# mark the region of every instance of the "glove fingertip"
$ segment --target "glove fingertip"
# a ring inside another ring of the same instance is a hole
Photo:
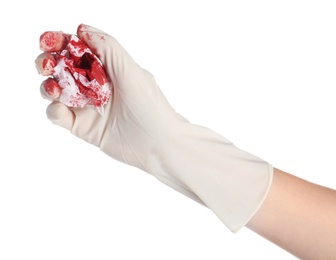
[[[81,23],[83,24],[80,24],[77,28],[77,35],[80,36],[84,33],[89,31],[94,33],[98,33],[105,34],[104,32],[96,28],[86,24]]]
[[[52,102],[47,108],[46,113],[48,118],[53,124],[58,125],[66,129],[71,130],[74,123],[75,117],[74,113],[66,106],[63,104],[59,102]]]
[[[100,36],[96,38],[100,40],[104,39],[103,35],[106,36],[108,35],[104,32],[94,27],[84,24],[80,24],[77,29],[77,35],[81,40],[85,42],[89,45],[92,44],[93,41],[95,41],[93,38],[94,35],[98,35]],[[92,47],[94,46],[89,46]]]

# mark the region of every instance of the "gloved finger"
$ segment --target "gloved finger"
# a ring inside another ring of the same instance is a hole
[[[110,77],[112,81],[118,83],[123,82],[127,82],[131,78],[135,76],[134,74],[136,70],[139,70],[139,67],[114,37],[100,30],[95,28],[88,25],[80,24],[77,30],[77,34],[80,39],[86,43],[93,52],[97,55],[104,65],[106,70]],[[116,84],[118,88],[121,84]],[[131,72],[132,76],[130,74]]]
[[[46,113],[49,120],[56,125],[58,125],[66,129],[71,130],[74,124],[75,120],[75,116],[72,110],[63,104],[59,102],[52,102],[47,108]]]
[[[55,66],[57,65],[57,62],[54,54],[50,52],[44,52],[37,56],[37,57],[35,60],[35,66],[39,74],[43,76],[50,76],[53,74]]]
[[[40,92],[42,97],[51,101],[58,101],[61,94],[62,90],[58,83],[53,78],[49,77],[41,83],[40,88]]]
[[[95,111],[91,108],[87,107],[79,108],[81,107],[69,107],[60,102],[52,102],[47,108],[47,117],[53,124],[58,125],[68,130],[73,134],[82,139],[96,146],[99,146],[102,136],[105,130],[106,125],[109,118],[108,116],[102,116]],[[112,102],[110,100],[105,107],[108,112]]]

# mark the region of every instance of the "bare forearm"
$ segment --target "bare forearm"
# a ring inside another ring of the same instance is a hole
[[[336,255],[336,191],[328,188],[311,183],[279,170],[275,169],[274,176],[274,180],[268,196],[260,209],[247,225],[247,227],[301,259],[324,259],[335,259]]]

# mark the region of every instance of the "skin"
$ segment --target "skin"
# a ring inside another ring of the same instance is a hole
[[[248,228],[289,252],[300,259],[324,260],[335,259],[336,255],[336,191],[307,181],[275,168],[274,176],[274,180],[269,193],[263,205],[247,225]]]

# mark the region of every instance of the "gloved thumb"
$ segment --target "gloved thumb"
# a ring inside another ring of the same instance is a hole
[[[77,30],[77,35],[82,41],[86,43],[93,52],[97,55],[104,65],[107,72],[111,78],[112,82],[127,82],[129,79],[129,72],[132,71],[132,76],[135,77],[134,73],[139,67],[132,58],[127,52],[119,43],[114,37],[98,29],[88,25],[80,24]],[[113,87],[122,87],[119,85]]]
[[[71,130],[73,126],[75,120],[75,116],[73,112],[68,107],[63,104],[59,102],[52,102],[47,108],[46,113],[48,118],[53,124],[58,125],[68,130]]]

